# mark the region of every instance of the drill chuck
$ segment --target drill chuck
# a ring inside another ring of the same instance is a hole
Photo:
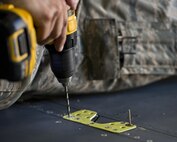
[[[74,48],[76,44],[76,32],[70,35],[67,35],[67,38],[62,52],[58,52],[54,47],[54,45],[47,45],[46,48],[48,49],[50,56],[51,64],[51,68],[54,74],[58,80],[58,81],[64,85],[68,85],[69,81],[73,74],[75,69],[75,61],[74,52],[75,48]]]

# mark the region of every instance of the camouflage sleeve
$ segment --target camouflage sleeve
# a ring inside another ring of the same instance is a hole
[[[86,1],[82,0],[81,2],[79,14],[79,27],[80,43],[79,47],[81,51],[80,57],[82,61],[78,62],[77,74],[75,76],[76,89],[86,92],[114,91],[144,85],[172,75],[176,75],[177,71],[177,50],[176,46],[177,36],[177,24],[175,19],[177,11],[177,0],[108,0],[92,0]]]
[[[0,110],[6,108],[10,106],[15,102],[17,101],[17,100],[22,94],[30,85],[35,76],[38,69],[38,67],[40,63],[41,58],[43,54],[43,49],[42,47],[38,47],[36,53],[37,54],[36,59],[37,62],[36,63],[35,68],[32,75],[26,79],[22,81],[14,83],[15,82],[9,82],[5,80],[0,80]]]

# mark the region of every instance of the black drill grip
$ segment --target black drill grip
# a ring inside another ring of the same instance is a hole
[[[57,78],[58,80],[62,79],[69,78],[73,75],[75,69],[75,65],[74,48],[76,44],[76,34],[74,33],[75,34],[68,35],[62,52],[57,52],[54,46],[55,45],[47,45],[46,48],[48,49],[50,56],[51,64],[51,68],[54,74]]]

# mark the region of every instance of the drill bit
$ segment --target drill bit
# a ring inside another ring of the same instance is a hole
[[[68,117],[70,117],[70,109],[71,111],[70,106],[69,96],[68,89],[68,85],[64,85],[66,98],[67,105],[67,109]]]

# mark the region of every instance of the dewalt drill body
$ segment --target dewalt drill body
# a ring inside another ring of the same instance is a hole
[[[34,69],[36,62],[36,45],[37,47],[35,30],[32,18],[30,14],[24,10],[16,8],[12,5],[0,5],[0,63],[0,79],[5,79],[11,81],[19,81],[24,79],[31,75]],[[74,52],[74,48],[76,45],[76,39],[77,23],[75,13],[71,10],[69,10],[68,13],[67,37],[62,53],[55,50],[54,45],[45,45],[49,52],[51,61],[51,68],[54,74],[58,80],[65,88],[65,92],[67,97],[68,111],[68,116],[70,111],[69,103],[68,88],[68,84],[74,72],[75,64]]]

